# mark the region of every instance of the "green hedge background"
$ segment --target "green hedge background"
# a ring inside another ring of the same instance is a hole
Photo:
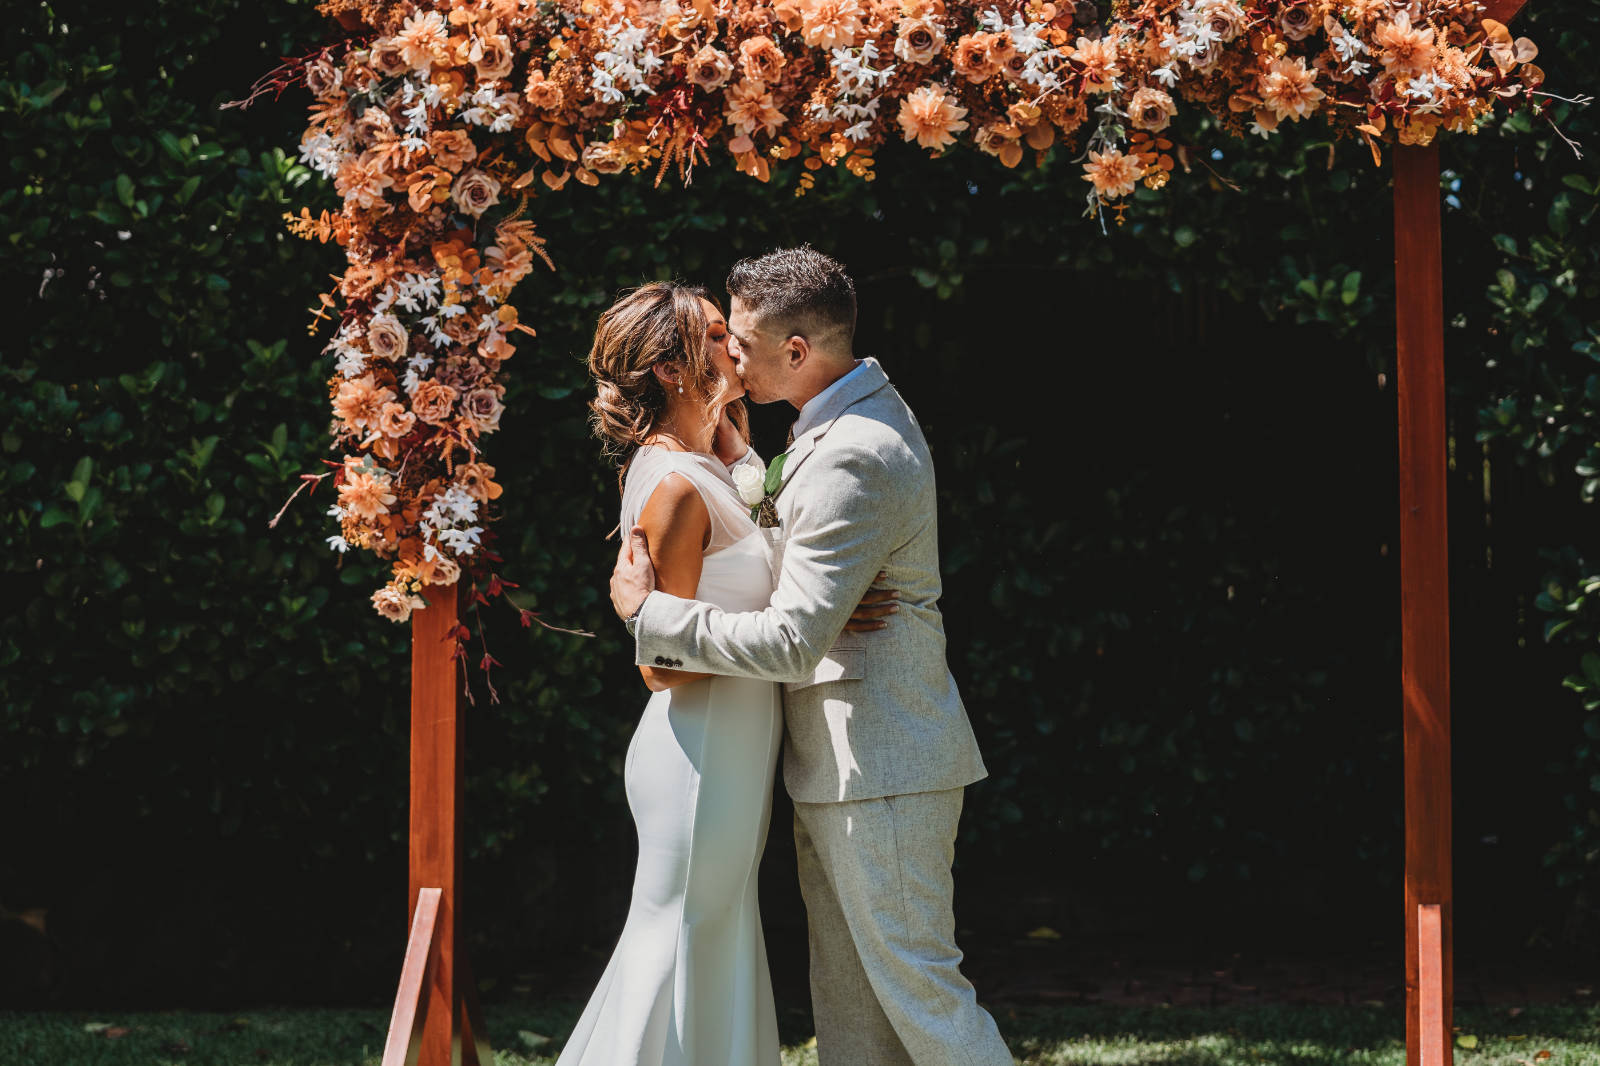
[[[737,257],[805,239],[849,263],[863,296],[859,350],[879,356],[925,424],[939,464],[950,648],[992,775],[969,793],[959,864],[961,921],[978,943],[1047,923],[1075,940],[1270,942],[1275,918],[1316,920],[1306,951],[1399,943],[1400,809],[1395,422],[1389,176],[1359,147],[1302,127],[1267,142],[1231,142],[1194,117],[1180,135],[1211,155],[1159,194],[1142,192],[1111,233],[1080,217],[1081,182],[1069,160],[1012,172],[983,157],[886,150],[873,184],[830,173],[797,199],[792,172],[763,187],[719,164],[697,169],[690,189],[621,178],[539,197],[533,211],[559,265],[516,300],[541,334],[508,365],[508,419],[490,449],[506,489],[499,545],[522,604],[601,634],[591,641],[521,628],[503,607],[484,616],[503,703],[478,702],[469,719],[468,909],[480,977],[555,981],[604,959],[624,915],[634,847],[619,772],[643,695],[604,597],[616,483],[585,431],[583,358],[596,314],[625,286],[668,275],[717,284]],[[266,522],[327,452],[324,343],[302,327],[339,251],[287,237],[280,213],[334,201],[294,158],[305,94],[221,112],[258,74],[330,33],[309,1],[153,0],[134,13],[77,2],[26,4],[2,29],[0,267],[18,319],[0,342],[5,610],[0,646],[0,1002],[380,1001],[390,989],[404,915],[407,631],[372,614],[373,561],[327,552],[326,496],[300,497],[274,530]],[[1600,939],[1600,592],[1592,501],[1600,485],[1600,168],[1527,113],[1444,143],[1459,950],[1586,952]],[[1584,0],[1548,0],[1523,17],[1555,92],[1600,85],[1600,11]],[[770,935],[790,945],[802,923],[781,797],[763,887]],[[1596,113],[1551,101],[1565,134],[1592,142]],[[780,448],[786,413],[757,410],[763,449]],[[46,909],[47,936],[16,916]]]

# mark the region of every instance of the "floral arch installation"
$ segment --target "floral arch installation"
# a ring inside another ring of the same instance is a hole
[[[553,261],[536,229],[538,197],[624,173],[689,181],[696,166],[731,166],[763,183],[789,174],[802,195],[825,166],[870,182],[883,145],[911,141],[933,156],[973,148],[1011,168],[1061,152],[1081,167],[1084,214],[1120,222],[1126,196],[1182,179],[1194,156],[1167,133],[1182,108],[1208,112],[1225,135],[1273,137],[1306,120],[1395,163],[1406,841],[1405,908],[1408,1066],[1451,1062],[1451,937],[1448,608],[1444,513],[1443,324],[1437,136],[1473,132],[1498,109],[1542,108],[1536,46],[1505,27],[1524,0],[776,0],[324,0],[348,35],[264,77],[253,96],[302,83],[314,96],[300,158],[335,185],[339,211],[285,216],[292,233],[343,246],[348,266],[316,310],[311,332],[331,322],[332,471],[303,477],[302,490],[330,477],[336,487],[334,551],[369,550],[392,562],[391,579],[371,596],[380,616],[412,625],[411,932],[383,1064],[490,1061],[468,964],[456,949],[461,736],[467,627],[457,621],[460,589],[482,604],[505,591],[489,526],[502,489],[484,444],[503,418],[501,368],[535,332],[509,300],[520,281]]]
[[[509,301],[515,287],[539,265],[555,268],[536,229],[537,200],[573,181],[591,185],[627,170],[660,182],[669,170],[688,181],[695,166],[732,166],[760,181],[772,180],[774,162],[793,160],[799,194],[828,166],[873,180],[876,153],[887,141],[913,141],[936,158],[958,146],[988,153],[1009,168],[1062,151],[1081,163],[1086,213],[1120,220],[1123,200],[1141,184],[1159,190],[1190,158],[1165,132],[1181,107],[1205,109],[1229,135],[1273,137],[1300,121],[1325,122],[1335,136],[1364,140],[1377,161],[1384,141],[1426,146],[1442,131],[1474,132],[1496,107],[1538,106],[1536,48],[1467,0],[1115,0],[1109,13],[1091,0],[776,0],[437,0],[433,3],[329,0],[322,7],[352,31],[348,38],[282,68],[265,83],[280,90],[299,80],[315,95],[300,154],[344,199],[340,211],[287,217],[293,233],[342,245],[348,266],[312,324],[333,318],[331,399],[339,532],[328,540],[334,550],[367,549],[393,561],[392,579],[371,598],[382,616],[405,622],[426,585],[451,585],[465,572],[492,597],[501,591],[485,533],[500,486],[484,445],[503,417],[501,370],[533,328]]]

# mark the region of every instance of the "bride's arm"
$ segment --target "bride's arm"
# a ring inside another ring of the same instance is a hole
[[[764,476],[767,469],[767,465],[753,447],[748,445],[746,450],[742,456],[730,462],[724,463],[730,474],[740,466],[750,466],[760,474]]]
[[[650,558],[662,590],[687,599],[694,598],[700,580],[704,549],[710,537],[710,515],[699,493],[685,477],[669,474],[653,491],[642,512],[638,524],[647,531]],[[642,664],[639,668],[648,689],[657,692],[712,676],[708,673],[678,670]]]

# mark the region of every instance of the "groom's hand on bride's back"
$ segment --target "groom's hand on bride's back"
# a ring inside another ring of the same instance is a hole
[[[612,604],[619,618],[627,620],[637,613],[650,593],[656,588],[656,577],[651,563],[645,531],[636,525],[623,540],[610,581],[610,593]]]
[[[886,579],[886,574],[880,571],[874,581],[874,586],[869,589],[845,625],[845,632],[867,632],[888,628],[890,616],[898,611],[899,591],[875,587]]]

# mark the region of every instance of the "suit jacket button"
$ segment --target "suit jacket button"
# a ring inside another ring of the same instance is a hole
[[[666,660],[661,656],[657,656],[654,661],[656,665],[661,666],[666,665]]]

